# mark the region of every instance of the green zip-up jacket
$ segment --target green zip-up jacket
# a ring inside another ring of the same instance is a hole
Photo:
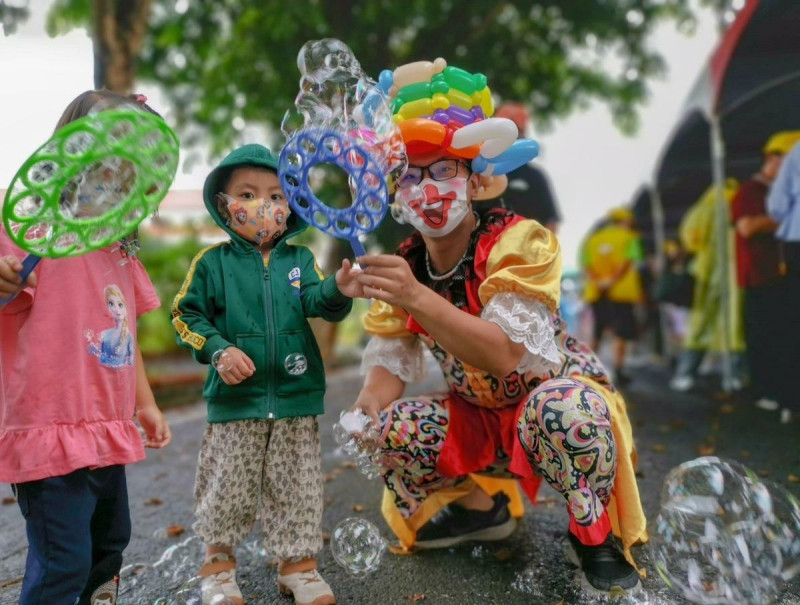
[[[261,145],[248,145],[232,152],[207,178],[204,188],[204,203],[214,219],[230,236],[230,241],[206,248],[193,259],[186,278],[173,303],[172,315],[178,343],[190,349],[196,360],[208,364],[215,351],[232,346],[239,348],[254,362],[256,373],[235,386],[226,385],[215,370],[210,370],[203,391],[208,403],[208,421],[213,423],[245,419],[273,419],[323,414],[325,379],[321,355],[307,318],[321,317],[329,321],[340,321],[351,309],[352,301],[338,290],[334,277],[323,277],[309,248],[289,244],[286,240],[307,227],[292,213],[287,220],[288,232],[276,243],[266,266],[258,249],[232,231],[218,213],[214,197],[226,171],[238,166],[263,166],[276,171],[277,157]]]

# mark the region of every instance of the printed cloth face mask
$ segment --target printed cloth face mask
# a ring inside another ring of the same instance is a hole
[[[287,229],[287,220],[290,213],[287,199],[275,200],[267,198],[249,199],[240,199],[220,192],[219,196],[226,202],[230,217],[228,223],[232,230],[244,238],[259,245],[278,239]]]

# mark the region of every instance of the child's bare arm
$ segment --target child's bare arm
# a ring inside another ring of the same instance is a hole
[[[152,448],[162,448],[168,445],[172,438],[168,422],[158,407],[146,376],[142,355],[137,343],[135,352],[136,362],[136,395],[135,399],[136,405],[136,416],[145,433],[145,446]]]

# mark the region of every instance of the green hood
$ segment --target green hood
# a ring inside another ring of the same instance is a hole
[[[237,234],[227,225],[225,220],[219,215],[215,198],[216,194],[221,192],[221,183],[233,169],[243,166],[251,166],[267,168],[277,174],[278,166],[278,155],[262,145],[256,144],[249,144],[238,148],[229,153],[207,177],[204,184],[203,195],[205,205],[209,213],[218,225],[229,234],[233,242],[252,246],[252,244]],[[306,224],[291,212],[287,220],[287,233],[278,241],[283,241],[301,232],[307,228]]]

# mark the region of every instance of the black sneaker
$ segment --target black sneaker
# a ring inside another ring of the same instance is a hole
[[[494,503],[493,508],[487,511],[470,510],[456,504],[447,505],[434,515],[417,533],[417,540],[414,546],[419,549],[427,549],[446,548],[460,543],[474,540],[481,541],[493,541],[505,539],[513,532],[516,526],[516,520],[511,515],[508,507],[509,499],[506,494],[500,492],[493,497]]]
[[[570,548],[569,552],[572,563],[581,569],[590,589],[597,592],[614,595],[621,594],[636,588],[639,584],[639,574],[625,558],[616,539],[611,532],[602,544],[595,546],[585,546],[574,536],[568,532],[568,536]]]

